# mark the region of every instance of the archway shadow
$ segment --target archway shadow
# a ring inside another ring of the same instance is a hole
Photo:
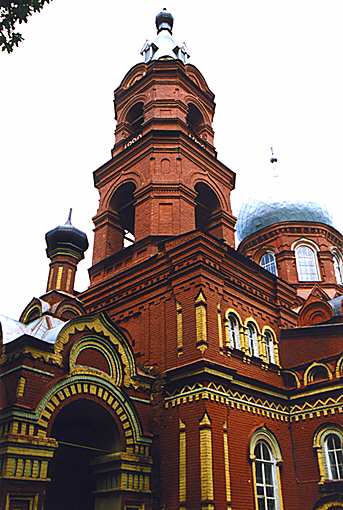
[[[54,421],[51,434],[59,443],[54,459],[51,463],[49,475],[51,481],[47,491],[46,510],[94,510],[95,505],[94,498],[94,492],[96,488],[96,482],[94,473],[92,469],[91,462],[98,456],[119,451],[120,447],[120,437],[113,418],[101,405],[96,402],[84,399],[79,399],[63,407]]]

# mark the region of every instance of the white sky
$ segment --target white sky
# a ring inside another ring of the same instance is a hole
[[[343,38],[342,21],[343,9],[342,0],[211,0],[132,0],[125,2],[109,0],[55,0],[21,27],[26,41],[10,55],[0,54],[0,211],[2,240],[0,255],[1,288],[0,313],[16,318],[32,297],[44,294],[48,272],[48,260],[45,254],[45,232],[66,220],[69,207],[73,207],[73,224],[87,233],[91,245],[93,240],[91,219],[97,208],[97,190],[93,189],[92,171],[109,159],[114,140],[113,92],[127,71],[141,59],[139,52],[145,40],[155,37],[154,15],[165,5],[175,16],[174,35],[179,42],[186,41],[191,54],[191,62],[199,68],[216,96],[215,139],[219,159],[237,173],[236,190],[232,198],[235,213],[248,196],[264,195],[270,183],[269,146],[273,145],[278,157],[285,198],[294,196],[296,187],[304,200],[322,200],[333,214],[338,228],[343,231],[342,196],[342,167],[343,80],[342,65]],[[79,266],[76,289],[82,290],[88,286],[87,268],[91,265],[91,247],[86,258]]]

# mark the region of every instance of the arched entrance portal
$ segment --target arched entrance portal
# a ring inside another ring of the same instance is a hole
[[[63,407],[54,421],[50,435],[60,443],[50,467],[50,474],[51,481],[47,491],[46,510],[94,510],[97,506],[95,501],[96,479],[92,465],[97,457],[120,451],[120,436],[113,418],[99,403],[86,399],[78,399]]]

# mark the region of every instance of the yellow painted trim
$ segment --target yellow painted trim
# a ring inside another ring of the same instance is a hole
[[[336,378],[338,378],[343,376],[343,355],[342,355],[337,362],[336,366],[335,373]]]
[[[195,301],[196,328],[196,345],[199,350],[203,353],[207,349],[208,345],[207,338],[207,308],[206,299],[202,291],[198,295]]]
[[[290,370],[282,370],[283,375],[284,374],[288,373],[292,375],[293,376],[294,376],[296,383],[296,388],[299,388],[301,385],[300,380],[298,376],[294,371]]]
[[[180,505],[186,504],[187,490],[187,468],[186,461],[187,463],[186,448],[186,428],[184,423],[179,419],[179,501]]]
[[[242,325],[243,323],[242,319],[240,315],[236,310],[232,308],[227,308],[225,312],[225,318],[227,319],[229,314],[231,313],[235,315],[238,320],[239,324]]]
[[[229,349],[230,345],[230,341],[228,329],[228,318],[230,314],[234,315],[238,322],[239,332],[240,349],[245,352],[247,351],[246,341],[243,326],[242,320],[240,315],[236,310],[232,308],[228,308],[225,312],[225,337],[226,345]]]
[[[183,354],[182,353],[183,347],[183,324],[182,305],[178,302],[176,302],[176,315],[177,335],[177,350],[179,355]]]
[[[249,449],[249,457],[252,463],[253,481],[253,487],[255,499],[255,504],[256,510],[258,509],[258,502],[256,480],[256,466],[255,449],[258,442],[261,441],[265,442],[270,448],[273,456],[276,462],[276,480],[278,493],[278,497],[280,505],[278,510],[284,510],[283,503],[280,470],[280,465],[283,461],[281,451],[278,443],[276,438],[272,432],[265,427],[263,427],[257,430],[256,430],[250,442]]]
[[[263,441],[267,443],[271,449],[274,457],[277,463],[281,463],[283,461],[281,451],[277,440],[273,433],[265,427],[259,428],[261,429],[256,430],[250,442],[249,450],[249,454],[250,458],[254,460],[254,451],[256,446],[259,441]]]
[[[59,290],[61,288],[61,284],[63,272],[63,266],[59,266],[58,269],[56,281],[56,290]]]
[[[274,355],[275,363],[276,365],[280,366],[279,349],[279,342],[276,333],[272,327],[268,325],[264,325],[266,326],[263,326],[262,331],[261,333],[264,338],[267,331],[272,335],[273,343]]]
[[[206,412],[199,424],[200,436],[200,467],[201,489],[201,494],[202,508],[208,508],[202,505],[208,505],[214,499],[213,480],[213,466],[212,443],[212,437],[211,422]]]
[[[67,277],[66,286],[66,290],[67,292],[71,290],[72,290],[71,287],[71,282],[72,274],[73,272],[71,268],[68,268]]]
[[[201,304],[206,304],[207,302],[206,298],[203,292],[204,291],[200,291],[195,300],[196,304],[203,303]]]
[[[251,323],[256,327],[257,337],[258,350],[259,350],[257,358],[258,357],[262,357],[260,358],[264,359],[263,354],[263,352],[261,348],[261,334],[259,326],[256,320],[251,316],[247,318],[246,318],[243,325],[244,329],[244,334],[246,349],[246,353],[251,356],[248,339],[248,324]]]
[[[46,434],[52,414],[69,398],[71,398],[75,395],[95,395],[111,408],[118,418],[118,424],[121,424],[124,432],[124,437],[126,444],[126,451],[130,451],[132,444],[140,438],[137,435],[141,425],[137,422],[137,418],[132,415],[124,402],[120,402],[115,393],[110,392],[101,387],[101,385],[94,381],[90,383],[84,382],[70,382],[61,389],[55,389],[48,400],[40,411],[38,423],[42,432]]]
[[[261,334],[261,331],[259,326],[256,320],[251,316],[250,316],[244,320],[244,326],[247,327],[249,322],[251,322],[255,325],[258,334]]]
[[[99,316],[81,317],[74,319],[65,326],[60,332],[57,338],[54,349],[53,359],[62,364],[63,360],[63,351],[65,346],[69,340],[75,333],[84,332],[91,336],[95,335],[99,335],[107,339],[114,347],[118,353],[121,363],[123,371],[123,382],[124,386],[128,387],[135,384],[132,378],[136,375],[136,368],[132,349],[124,337],[118,332],[109,328],[106,324],[106,317],[100,314]]]
[[[26,382],[26,378],[24,377],[19,377],[16,393],[17,397],[23,397],[25,392]]]
[[[305,387],[301,393],[299,391],[296,395],[292,395],[289,397],[290,401],[298,400],[299,399],[304,397],[313,396],[313,395],[318,396],[323,393],[327,393],[328,392],[328,388],[327,387],[321,388],[317,388],[314,390],[308,389],[308,387]],[[343,384],[339,384],[333,385],[334,384],[330,385],[330,392],[333,393],[331,392],[342,390],[342,394],[343,392]]]
[[[71,375],[78,373],[95,374],[110,380],[117,386],[121,386],[123,379],[123,372],[120,359],[115,359],[116,355],[116,351],[110,348],[112,347],[99,339],[87,338],[82,339],[75,343],[72,348],[69,357],[69,370]],[[101,353],[107,361],[109,371],[109,375],[106,373],[94,367],[85,366],[77,364],[77,360],[82,351],[92,349]]]
[[[224,459],[225,481],[226,500],[227,504],[227,509],[231,509],[231,481],[230,468],[229,451],[228,430],[228,426],[226,421],[223,426],[223,431]]]
[[[313,443],[313,448],[315,449],[317,456],[320,475],[320,479],[319,483],[323,483],[329,479],[329,472],[326,459],[324,448],[325,439],[328,434],[334,433],[338,435],[341,439],[343,445],[343,429],[340,425],[336,424],[329,423],[325,423],[317,430],[314,436]]]
[[[257,488],[256,483],[257,479],[256,478],[256,471],[255,456],[249,458],[252,460],[252,469],[253,485],[253,489],[255,505],[255,509],[258,510],[258,500],[256,486]]]
[[[205,385],[200,383],[196,383],[182,387],[175,393],[165,398],[165,407],[167,408],[181,405],[198,400],[211,400],[241,411],[248,412],[268,417],[272,419],[288,422],[315,418],[321,416],[327,416],[342,412],[343,397],[342,392],[335,398],[329,397],[324,400],[318,399],[313,402],[306,401],[299,404],[291,403],[280,394],[264,389],[265,396],[258,398],[254,397],[243,392],[237,391],[227,388],[223,385],[210,382]],[[248,385],[246,387],[238,381],[235,381],[235,385],[239,383],[242,389],[262,390],[256,386]],[[276,403],[274,399],[270,400],[267,397],[275,397],[283,401]],[[343,386],[335,386],[331,391],[343,389]],[[306,397],[307,393],[301,393],[300,398]],[[299,400],[299,396],[290,400]],[[212,374],[218,374],[214,370]],[[311,392],[314,396],[317,392]],[[208,370],[206,373],[211,374]]]
[[[343,508],[342,505],[342,501],[334,500],[326,503],[325,503],[316,509],[317,510],[330,510],[333,508]]]
[[[54,272],[54,267],[51,267],[50,269],[48,282],[48,286],[47,287],[49,291],[51,288]]]
[[[6,498],[5,506],[5,510],[10,510],[10,506],[12,501],[24,502],[29,503],[29,510],[38,510],[39,496],[38,494],[33,495],[29,495],[12,493],[7,493]]]
[[[218,334],[218,338],[219,348],[222,350],[224,346],[223,343],[223,335],[222,322],[221,307],[219,303],[217,306],[217,322]]]
[[[307,386],[308,384],[314,382],[310,379],[311,371],[316,367],[322,367],[326,369],[328,376],[328,380],[332,380],[333,378],[332,372],[331,371],[328,366],[324,363],[313,362],[306,370],[304,374],[304,385]]]
[[[277,464],[276,467],[276,475],[278,487],[279,499],[280,506],[280,510],[284,510],[283,499],[281,483],[281,476],[279,464]]]

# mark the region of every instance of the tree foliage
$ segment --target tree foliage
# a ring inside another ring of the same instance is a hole
[[[16,31],[16,25],[23,23],[27,23],[29,17],[35,12],[41,11],[45,4],[50,3],[51,0],[0,0],[0,48],[4,51],[11,53],[16,46],[23,40],[22,34]]]

